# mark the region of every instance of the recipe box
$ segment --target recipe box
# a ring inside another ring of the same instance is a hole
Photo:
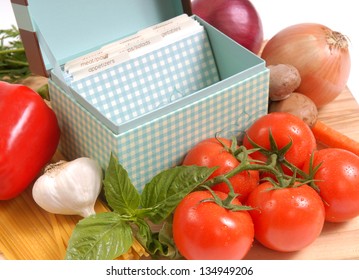
[[[65,63],[99,48],[104,45],[136,33],[140,30],[169,20],[185,13],[190,14],[190,1],[170,0],[108,0],[104,1],[92,0],[12,0],[12,4],[29,63],[33,73],[48,76],[51,105],[57,116],[61,130],[60,152],[69,160],[84,156],[96,159],[104,169],[107,167],[111,153],[115,153],[137,189],[141,190],[148,181],[161,171],[179,164],[189,149],[201,140],[218,135],[228,137],[239,135],[257,118],[267,113],[269,72],[263,60],[232,40],[196,15],[190,16],[204,26],[205,38],[212,55],[217,75],[189,94],[177,90],[175,86],[162,82],[176,94],[177,98],[165,97],[160,106],[155,106],[149,110],[127,116],[119,121],[110,117],[106,109],[115,101],[105,94],[97,96],[96,87],[106,87],[106,83],[100,85],[92,84],[84,91],[92,91],[96,100],[100,99],[105,107],[97,107],[93,100],[75,90],[67,81],[62,70]],[[123,105],[116,105],[115,111],[122,113],[125,109]],[[197,61],[198,57],[190,53],[189,61]],[[190,64],[183,71],[193,71],[194,67]],[[134,82],[139,83],[139,78],[134,73]],[[139,103],[133,103],[132,106],[135,110]],[[117,77],[117,83],[122,80]]]

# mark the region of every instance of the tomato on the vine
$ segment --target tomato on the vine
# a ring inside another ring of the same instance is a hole
[[[188,151],[184,159],[182,164],[187,166],[192,165],[211,167],[218,167],[212,174],[209,179],[225,174],[231,171],[240,164],[239,160],[223,146],[223,144],[228,148],[232,146],[232,141],[224,138],[209,138],[200,142]],[[248,195],[259,183],[259,171],[254,170],[240,172],[229,179],[233,187],[235,193],[239,194],[238,198],[242,203],[246,199]],[[220,183],[213,186],[212,189],[223,192],[228,193],[229,189],[226,183]]]
[[[247,205],[255,209],[248,212],[251,215],[254,225],[256,240],[266,247],[281,252],[291,252],[301,250],[313,242],[321,234],[325,219],[325,211],[323,202],[318,194],[314,189],[307,185],[295,185],[294,187],[274,188],[272,183],[268,181],[259,185],[249,196],[247,200]]]
[[[187,259],[197,260],[208,259],[242,259],[247,253],[251,247],[254,239],[254,231],[252,219],[246,210],[242,210],[234,211],[227,209],[212,201],[213,197],[210,191],[196,191],[187,195],[179,204],[176,208],[174,213],[172,229],[173,233],[173,238],[177,248],[183,257]],[[226,198],[227,194],[216,191],[215,193],[222,201]],[[235,198],[231,203],[238,206],[242,204]]]
[[[324,202],[326,213],[326,220],[332,222],[341,222],[346,221],[359,215],[359,157],[352,153],[343,149],[329,148],[316,151],[313,153],[312,167],[320,165],[318,170],[314,175],[315,184],[319,189],[319,193],[325,203]],[[309,159],[304,166],[304,171],[308,173],[311,165]]]
[[[292,143],[291,147],[283,154],[279,155],[279,161],[283,158],[298,168],[301,169],[306,161],[311,155],[316,148],[316,140],[310,128],[304,121],[289,113],[283,112],[273,112],[257,119],[247,130],[243,140],[243,145],[248,149],[254,148],[251,141],[267,150],[271,150],[270,131],[277,146],[278,150],[285,148],[288,144]],[[251,154],[251,158],[267,162],[267,155],[259,151],[258,151]],[[289,169],[282,165],[283,169],[286,174],[293,174]]]

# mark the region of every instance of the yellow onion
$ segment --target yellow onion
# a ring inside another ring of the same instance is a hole
[[[318,108],[334,100],[344,89],[348,80],[351,66],[347,37],[338,32],[334,31],[323,25],[315,23],[302,23],[287,27],[279,32],[268,41],[262,52],[261,57],[266,61],[267,65],[284,64],[291,64],[297,68],[301,76],[301,85],[295,90],[311,98]]]

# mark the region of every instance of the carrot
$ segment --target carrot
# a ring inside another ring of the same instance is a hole
[[[328,147],[335,148],[339,148],[344,149],[350,151],[359,156],[359,142],[354,140],[334,129],[328,126],[318,119],[315,124],[311,128],[314,135],[317,141],[318,142]]]

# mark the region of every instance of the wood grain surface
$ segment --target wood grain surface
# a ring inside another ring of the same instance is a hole
[[[316,241],[306,248],[296,253],[279,253],[265,248],[255,242],[253,247],[245,258],[248,259],[305,259],[309,260],[316,259],[359,259],[359,217],[348,222],[336,224],[334,223],[326,223],[322,233]],[[320,109],[319,119],[323,122],[355,140],[359,141],[359,106],[347,88],[336,100]],[[56,154],[54,159],[56,162],[61,155]],[[4,259],[4,256],[0,253],[0,259]],[[15,231],[11,234],[17,234]]]

